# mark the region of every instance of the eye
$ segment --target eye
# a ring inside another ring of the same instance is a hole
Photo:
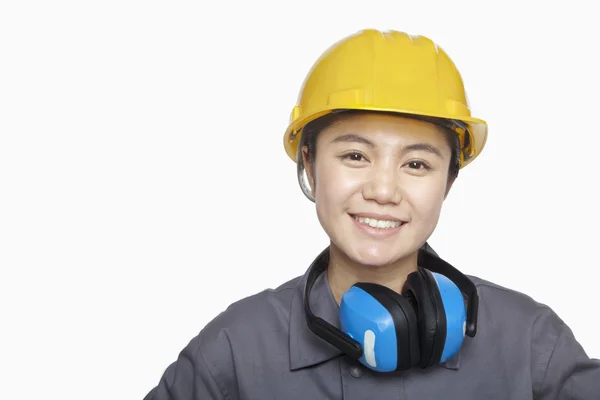
[[[347,160],[353,162],[358,162],[365,161],[365,158],[361,153],[357,152],[351,152],[341,156],[342,161],[343,160]]]
[[[406,164],[408,165],[410,169],[419,170],[427,170],[431,169],[429,165],[426,163],[422,161],[411,161]]]

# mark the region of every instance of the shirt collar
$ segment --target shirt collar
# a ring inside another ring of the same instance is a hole
[[[290,370],[296,370],[313,366],[320,363],[328,361],[343,354],[340,350],[314,334],[308,326],[304,312],[303,299],[303,293],[309,270],[298,280],[293,294],[290,312],[289,335],[290,357]],[[326,271],[317,278],[312,290],[309,301],[314,314],[322,318],[337,328],[340,328],[339,315],[339,306],[336,302],[328,282]],[[447,369],[459,370],[460,349],[453,358],[439,365]]]

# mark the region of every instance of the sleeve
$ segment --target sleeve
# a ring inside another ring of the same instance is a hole
[[[533,331],[532,346],[534,365],[532,366],[533,390],[534,398],[538,400],[586,400],[600,399],[600,360],[589,357],[575,337],[571,329],[550,309],[546,309],[536,320]]]
[[[144,398],[144,400],[236,400],[230,394],[220,373],[224,366],[231,364],[230,358],[226,356],[228,348],[216,352],[225,355],[217,361],[221,367],[218,371],[215,365],[207,362],[200,345],[200,335],[198,335],[180,353],[177,360],[167,367],[157,386],[152,389]],[[229,371],[233,371],[233,365],[230,365]],[[214,347],[209,353],[215,354]]]

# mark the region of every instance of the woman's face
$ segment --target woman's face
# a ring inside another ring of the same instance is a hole
[[[449,189],[448,172],[451,156],[451,149],[444,132],[439,128],[429,123],[400,116],[375,113],[367,113],[342,117],[319,134],[316,145],[316,156],[314,164],[306,166],[314,197],[319,221],[334,245],[353,261],[362,265],[373,266],[389,265],[412,255],[425,243],[436,227],[444,199]],[[304,153],[306,164],[306,147]]]

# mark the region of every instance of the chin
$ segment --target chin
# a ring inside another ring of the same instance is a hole
[[[359,248],[352,251],[348,255],[356,262],[367,267],[383,267],[392,264],[402,258],[407,256],[409,254],[399,253],[396,248],[394,252],[392,249],[386,249],[374,247],[368,247],[366,248]]]
[[[344,249],[350,257],[354,261],[362,265],[373,267],[382,267],[405,262],[402,260],[407,260],[412,259],[422,246],[420,237],[412,236],[408,237],[403,237],[396,240],[387,242],[359,240],[345,243]],[[423,238],[423,243],[425,242],[425,238]]]

